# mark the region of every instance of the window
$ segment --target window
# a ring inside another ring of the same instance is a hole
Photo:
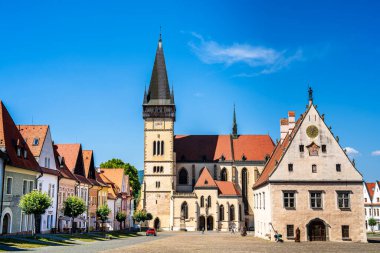
[[[377,198],[377,202],[380,202],[380,198],[378,196]]]
[[[248,187],[248,176],[247,169],[245,168],[243,168],[241,176],[242,186],[242,192],[244,207],[244,211],[247,215],[248,213],[248,201],[247,197]]]
[[[227,172],[226,168],[223,168],[221,172],[221,181],[227,181]]]
[[[295,207],[295,192],[283,192],[284,208],[290,209],[294,209]]]
[[[219,208],[219,219],[220,221],[224,221],[224,207],[222,204]]]
[[[156,155],[156,141],[154,141],[153,144],[153,155]]]
[[[204,207],[204,196],[201,196],[200,203],[200,207]]]
[[[39,182],[38,190],[41,192],[42,192],[42,182]]]
[[[184,202],[181,206],[181,217],[185,218],[183,219],[188,219],[188,207],[187,202]]]
[[[259,209],[261,209],[261,193],[259,193]]]
[[[23,151],[23,155],[24,159],[27,159],[28,158],[28,154],[27,149],[24,149]]]
[[[179,173],[179,184],[183,184],[184,185],[188,184],[188,173],[186,169],[184,168],[182,168]]]
[[[161,141],[161,155],[164,155],[164,141]]]
[[[23,180],[23,191],[22,191],[24,195],[27,194],[28,185],[28,181],[27,180]]]
[[[367,198],[363,199],[366,201],[364,202],[367,202]]]
[[[289,172],[293,172],[293,164],[288,164],[288,170]]]
[[[348,192],[338,192],[338,207],[342,209],[349,209],[350,207],[350,193]]]
[[[304,152],[304,145],[299,145],[299,150],[300,152]]]
[[[317,165],[313,164],[312,167],[312,173],[317,173]]]
[[[13,178],[9,177],[7,177],[7,181],[6,194],[10,194],[8,195],[12,194],[12,188]]]
[[[163,170],[163,166],[160,167],[160,171],[162,174]]]
[[[322,192],[311,192],[310,195],[310,207],[314,209],[318,209],[322,208]]]
[[[31,145],[36,146],[39,144],[39,139],[38,138],[34,138],[33,143],[33,144]]]
[[[265,209],[265,192],[261,193],[263,194],[263,209]]]
[[[52,185],[50,183],[48,186],[48,196],[51,197],[51,189]]]
[[[160,188],[160,181],[156,181],[156,188]]]
[[[33,181],[29,181],[29,192],[32,192],[34,189],[34,182]]]
[[[346,240],[350,238],[349,235],[349,226],[347,225],[342,225],[342,238],[343,240],[347,239]]]
[[[207,202],[209,209],[211,206],[211,196],[208,196]]]
[[[17,147],[17,157],[21,157],[21,148],[19,147]]]
[[[231,205],[230,207],[230,211],[229,215],[230,217],[230,221],[234,221],[235,219],[235,212],[234,205]]]
[[[322,153],[326,153],[327,151],[326,145],[322,145]]]
[[[287,238],[292,239],[294,238],[294,225],[287,225]]]
[[[341,164],[336,164],[336,170],[337,172],[341,172]]]

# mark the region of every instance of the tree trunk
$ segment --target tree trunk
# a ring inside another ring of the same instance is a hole
[[[41,232],[41,214],[34,214],[35,224],[35,232],[36,234],[40,234]]]
[[[70,229],[72,235],[73,232],[75,232],[75,228],[74,217],[71,217],[71,231]]]

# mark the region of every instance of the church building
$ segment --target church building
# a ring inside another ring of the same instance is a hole
[[[149,89],[144,93],[143,108],[144,130],[144,180],[142,190],[142,207],[154,216],[154,227],[166,230],[182,230],[191,231],[210,230],[227,231],[231,229],[238,229],[242,227],[253,228],[254,224],[253,192],[251,188],[261,173],[275,146],[269,135],[239,135],[237,127],[235,109],[233,113],[233,125],[231,134],[221,135],[176,135],[174,131],[176,112],[173,89],[170,91],[168,80],[161,37],[159,38]]]

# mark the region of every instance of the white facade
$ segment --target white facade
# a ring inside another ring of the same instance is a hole
[[[255,217],[254,221],[255,227],[254,226],[255,232],[255,236],[267,239],[271,234],[273,230],[271,225],[272,219],[271,220],[272,215],[272,211],[270,199],[271,199],[270,192],[270,184],[253,191],[253,206]]]
[[[49,233],[52,228],[57,228],[56,223],[57,205],[58,183],[58,177],[55,175],[44,173],[43,176],[38,179],[37,189],[48,194],[52,200],[52,204],[41,217],[41,233]],[[55,160],[52,139],[51,134],[49,126],[47,129],[46,136],[43,143],[40,155],[36,159],[40,166],[49,169],[54,170],[58,170]]]
[[[365,212],[366,222],[366,227],[367,231],[376,231],[380,231],[380,191],[379,182],[374,182],[376,183],[364,183],[363,191],[364,199]],[[369,218],[373,218],[377,221],[377,225],[373,226],[374,227],[369,226]]]

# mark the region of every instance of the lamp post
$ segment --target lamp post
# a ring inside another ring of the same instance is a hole
[[[206,229],[204,230],[208,231],[207,224],[208,210],[208,203],[206,203],[205,210],[205,227]]]

